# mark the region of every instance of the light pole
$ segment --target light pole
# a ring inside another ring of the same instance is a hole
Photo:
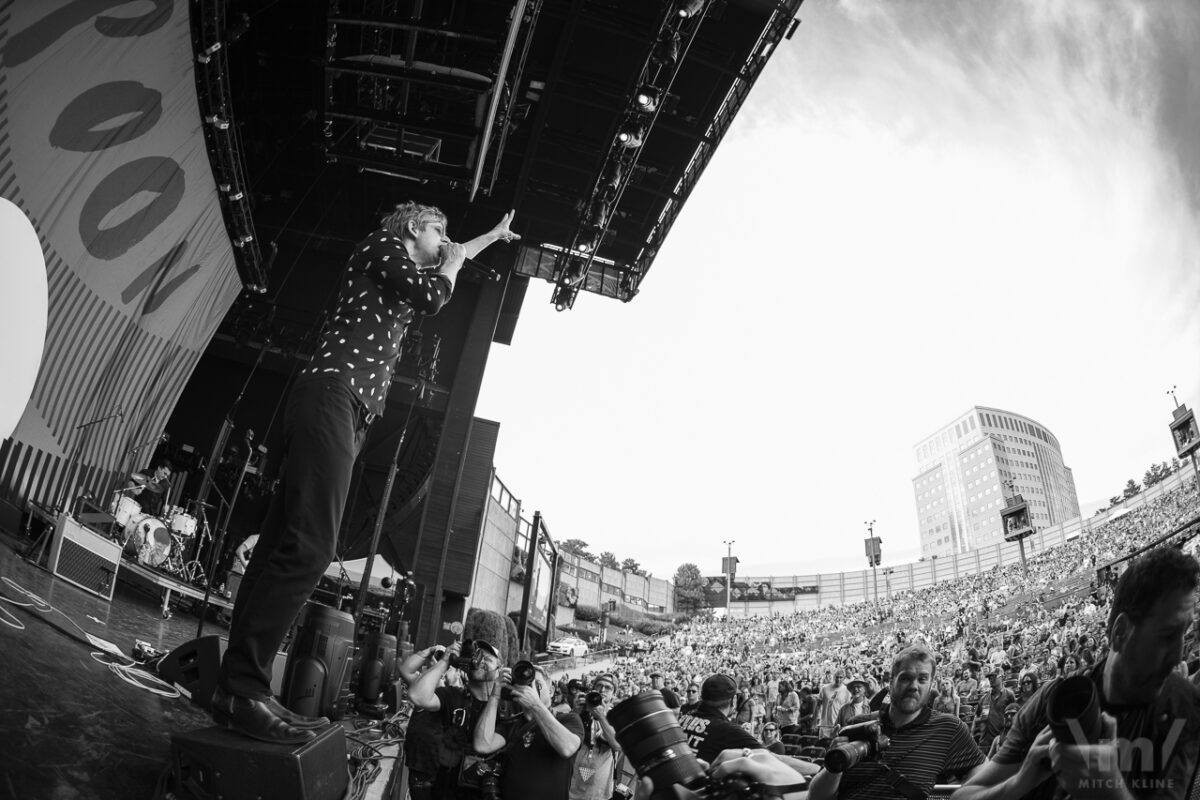
[[[873,571],[874,599],[878,607],[878,587],[877,568],[880,559],[876,540],[873,531],[874,520],[863,522],[868,528],[869,533],[868,544],[868,553],[869,563]]]
[[[735,540],[722,541],[727,547],[727,556],[725,560],[726,594],[726,616],[727,622],[731,617],[731,588],[734,572],[734,564],[732,554],[732,546],[735,542]]]

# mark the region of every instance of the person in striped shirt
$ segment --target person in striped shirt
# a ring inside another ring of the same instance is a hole
[[[891,743],[873,760],[862,760],[838,774],[824,769],[812,778],[808,793],[808,800],[827,800],[852,797],[856,800],[888,800],[911,797],[913,790],[927,794],[941,776],[959,775],[969,779],[983,764],[986,758],[974,742],[966,725],[957,717],[932,710],[927,702],[935,680],[936,656],[923,645],[911,645],[894,656],[891,670],[890,701],[878,711],[850,719],[850,725],[876,719]]]

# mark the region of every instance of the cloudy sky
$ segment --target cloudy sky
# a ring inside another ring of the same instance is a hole
[[[1200,5],[1189,0],[947,1],[808,0],[796,35],[780,47],[673,229],[638,296],[629,305],[582,294],[573,311],[555,313],[545,283],[532,285],[511,347],[494,347],[477,414],[502,423],[496,468],[527,511],[541,510],[555,538],[579,538],[669,578],[684,560],[713,575],[731,538],[744,576],[861,569],[864,520],[874,519],[888,565],[920,555],[910,481],[916,471],[913,444],[976,403],[1027,414],[1058,435],[1086,511],[1171,454],[1169,386],[1178,385],[1180,401],[1200,406],[1200,91]]]

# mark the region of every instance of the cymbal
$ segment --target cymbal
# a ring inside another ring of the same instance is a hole
[[[130,480],[140,485],[144,485],[151,481],[149,477],[142,473],[135,472],[130,475]]]
[[[164,481],[158,482],[152,481],[145,484],[144,488],[153,493],[164,493],[170,486],[169,481]]]

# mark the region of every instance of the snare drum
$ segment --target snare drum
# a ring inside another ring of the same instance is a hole
[[[162,520],[149,514],[139,514],[133,518],[127,530],[130,534],[126,544],[126,551],[136,555],[138,563],[156,567],[163,563],[170,555],[172,539]]]
[[[197,519],[193,516],[184,512],[181,507],[174,507],[174,512],[170,517],[169,530],[183,538],[190,538],[195,535],[197,527]]]
[[[136,500],[126,494],[119,494],[114,500],[110,512],[115,519],[118,525],[124,528],[128,526],[132,518],[141,513],[141,506]]]

